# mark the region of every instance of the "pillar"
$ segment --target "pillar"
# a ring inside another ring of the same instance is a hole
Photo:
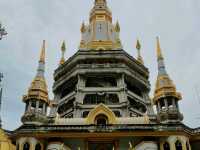
[[[170,148],[170,150],[176,150],[175,143],[172,141],[169,142]]]
[[[23,150],[23,146],[21,142],[19,145],[19,150]]]
[[[183,150],[187,150],[186,143],[184,145],[182,142],[182,148]]]
[[[164,101],[166,109],[168,109],[168,106],[167,99],[164,99]]]
[[[175,144],[176,138],[175,136],[172,136],[168,138],[167,142],[169,143],[170,149],[171,150],[176,150]]]
[[[185,150],[187,150],[186,143],[186,138],[181,138],[182,149]]]
[[[84,95],[81,91],[82,88],[85,88],[86,81],[85,81],[84,77],[83,77],[80,75],[78,75],[77,91],[76,97],[76,101],[80,103],[83,103]]]
[[[175,99],[172,99],[173,108],[177,108],[176,107]]]
[[[77,89],[82,88],[86,87],[85,86],[85,79],[80,75],[78,75],[78,78]]]
[[[148,92],[144,92],[143,94],[143,98],[146,103],[147,109],[146,107],[148,115],[150,116],[154,116],[155,113],[154,112],[151,100],[149,96]],[[157,110],[158,112],[158,107]]]
[[[158,112],[162,111],[161,110],[160,101],[157,102],[158,108]]]
[[[29,101],[28,104],[28,111],[32,110],[31,109],[31,101]]]
[[[164,142],[160,142],[160,150],[164,150],[163,147]]]
[[[31,142],[30,145],[30,150],[35,150],[35,146],[36,144]]]
[[[125,91],[126,87],[124,74],[122,74],[117,80],[117,87],[120,88],[120,92],[121,91],[118,95],[120,103],[126,102],[127,100],[126,92]]]
[[[36,101],[36,106],[35,111],[38,112],[39,108],[39,101]]]
[[[45,116],[46,114],[46,105],[47,104],[43,103],[43,107],[42,112]]]

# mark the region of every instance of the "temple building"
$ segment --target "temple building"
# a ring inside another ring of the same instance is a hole
[[[138,39],[136,43],[137,58],[130,56],[123,48],[120,36],[120,27],[119,22],[113,23],[111,10],[108,8],[106,0],[95,0],[94,5],[90,13],[88,25],[83,22],[80,29],[81,33],[81,39],[78,51],[66,61],[65,56],[66,46],[64,41],[61,47],[61,57],[58,68],[55,69],[53,91],[54,96],[53,101],[49,99],[46,80],[45,79],[45,57],[46,49],[44,40],[41,49],[36,75],[23,98],[25,109],[23,116],[21,117],[22,125],[12,132],[4,131],[0,131],[0,141],[2,144],[1,133],[6,136],[10,144],[15,145],[15,150],[200,150],[200,128],[194,129],[187,126],[183,123],[183,115],[178,103],[182,100],[181,94],[176,90],[176,86],[167,72],[160,43],[159,38],[156,39],[156,45],[158,69],[158,73],[153,98],[149,98],[151,87],[149,80],[149,71],[144,62],[141,52],[141,45]],[[1,150],[14,150],[11,148],[1,148]]]

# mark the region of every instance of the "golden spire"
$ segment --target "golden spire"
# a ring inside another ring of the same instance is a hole
[[[141,63],[141,64],[145,64],[144,63],[143,59],[141,55],[141,50],[140,52],[141,48],[141,45],[138,39],[137,38],[136,49],[138,50],[138,54],[137,61]]]
[[[157,58],[160,59],[158,58],[163,59],[162,51],[160,45],[159,37],[156,38],[157,42]]]
[[[159,39],[157,36],[157,56],[158,70],[158,74],[157,78],[156,85],[154,93],[154,97],[153,99],[155,104],[161,98],[168,96],[174,97],[178,99],[179,101],[181,98],[181,94],[176,91],[176,87],[173,82],[170,78],[168,74],[167,73],[164,62],[164,57],[163,57],[160,45]]]
[[[81,26],[81,27],[80,31],[81,29],[81,33],[83,33],[87,30],[86,29],[84,21]]]
[[[118,20],[115,26],[115,28],[116,32],[120,32],[120,26]]]
[[[39,62],[41,62],[45,63],[45,40],[43,40],[42,49],[41,48],[40,58]]]
[[[61,55],[60,65],[64,64],[65,60],[64,56],[65,54],[66,49],[65,42],[64,40],[61,47],[62,57]]]
[[[83,35],[86,31],[86,27],[84,22],[83,22],[80,29],[81,33],[81,41],[79,47],[79,49],[84,49],[85,47],[85,43]]]
[[[95,5],[100,4],[98,3],[103,4],[107,4],[106,0],[95,0]]]
[[[43,40],[42,48],[40,54],[39,64],[38,65],[37,72],[36,76],[32,82],[30,88],[29,87],[27,95],[24,96],[23,99],[24,102],[31,99],[41,100],[46,102],[47,103],[49,102],[48,95],[47,87],[44,75],[45,71],[45,40]]]

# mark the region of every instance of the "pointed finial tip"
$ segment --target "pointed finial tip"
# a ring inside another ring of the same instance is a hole
[[[115,27],[116,32],[120,32],[120,28],[119,21],[117,21]]]
[[[158,59],[161,58],[163,58],[162,54],[162,50],[161,50],[159,37],[157,36],[156,38],[157,42],[157,55]]]
[[[43,50],[45,51],[46,44],[46,40],[43,40],[42,49]]]
[[[61,48],[62,51],[65,51],[66,49],[65,41],[63,40]]]
[[[95,4],[99,3],[103,3],[101,2],[106,3],[108,2],[105,0],[95,0]]]
[[[41,52],[40,56],[40,60],[39,61],[44,63],[45,61],[45,42],[47,41],[43,40]]]
[[[137,39],[136,48],[136,49],[140,50],[141,49],[141,45],[139,39]]]
[[[62,53],[60,63],[60,65],[64,64],[65,60],[64,56],[65,54],[66,48],[65,41],[63,41],[61,48]]]
[[[144,65],[144,63],[143,59],[141,55],[140,48],[141,50],[141,45],[139,39],[137,39],[136,48],[138,51],[138,55],[137,59],[140,63]]]
[[[86,30],[85,23],[83,20],[81,27],[81,29],[80,29],[83,34]]]

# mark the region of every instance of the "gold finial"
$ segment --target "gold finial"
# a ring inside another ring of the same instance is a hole
[[[64,40],[61,47],[62,57],[61,55],[60,65],[64,64],[65,60],[64,56],[65,54],[66,49],[65,42]]]
[[[139,50],[141,49],[141,45],[138,39],[137,38],[136,49]]]
[[[40,58],[39,62],[41,62],[45,63],[45,40],[43,40],[42,49],[41,48]]]
[[[143,58],[142,58],[140,50],[141,50],[141,45],[138,39],[137,38],[136,48],[138,51],[138,57],[137,58],[138,62],[141,62],[139,63],[144,64]]]
[[[158,60],[159,58],[163,58],[162,51],[160,45],[159,37],[155,38],[157,39],[157,56]]]
[[[85,48],[85,43],[83,38],[85,37],[83,35],[86,31],[86,27],[84,21],[81,26],[81,30],[80,28],[82,34],[81,35],[81,41],[79,47],[79,49],[81,49]]]
[[[116,32],[120,32],[120,26],[118,20],[115,26],[115,28]]]
[[[85,23],[83,22],[81,26],[81,33],[84,33],[86,30]]]
[[[106,4],[107,3],[106,0],[95,0],[95,5],[100,4]]]

